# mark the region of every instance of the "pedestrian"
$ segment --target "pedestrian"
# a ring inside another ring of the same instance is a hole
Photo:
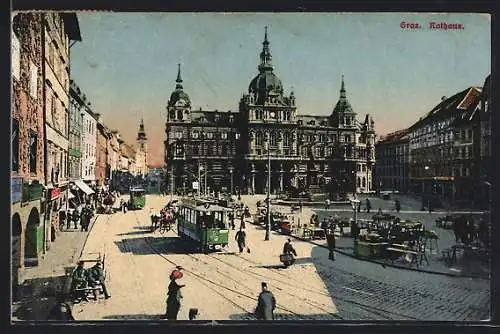
[[[56,302],[50,311],[48,315],[47,320],[63,321],[73,321],[75,320],[72,313],[72,303],[67,299],[63,293],[58,294]]]
[[[328,197],[325,201],[325,210],[329,210],[330,204],[330,200]]]
[[[366,202],[366,207],[367,213],[370,213],[371,207],[371,203],[369,199],[367,197]]]
[[[361,212],[361,203],[359,200],[358,205],[357,211],[360,212]]]
[[[237,242],[239,248],[239,252],[242,253],[246,246],[246,234],[243,228],[240,227],[240,230],[236,233],[235,238],[235,239]]]
[[[240,230],[242,229],[245,229],[246,227],[244,214],[241,215]]]
[[[87,279],[87,273],[84,267],[84,262],[79,260],[77,267],[73,272],[72,275],[70,291],[71,296],[76,299],[81,299],[87,301],[87,296],[85,290],[80,290],[86,288],[88,284]]]
[[[335,261],[335,256],[334,252],[335,246],[335,240],[334,227],[332,228],[327,230],[327,232],[326,236],[329,253],[329,257],[328,258],[333,261],[334,259]]]
[[[276,300],[272,292],[268,290],[267,282],[262,282],[261,285],[262,290],[258,297],[258,302],[257,306],[255,310],[255,316],[260,320],[274,320],[274,311],[276,307]]]
[[[299,204],[300,213],[302,213],[303,208],[302,199],[301,201],[300,199]]]
[[[399,213],[401,208],[401,204],[399,200],[397,198],[395,201],[395,208],[398,213]]]
[[[174,270],[170,276],[170,283],[168,287],[167,298],[166,304],[167,304],[166,316],[168,320],[177,320],[178,313],[180,309],[181,304],[181,300],[183,297],[181,293],[181,288],[186,286],[183,284],[178,284],[177,280],[183,277],[181,270],[183,268]]]
[[[102,266],[102,264],[99,260],[89,271],[89,282],[90,286],[95,287],[99,285],[102,287],[104,295],[105,295],[105,299],[109,299],[111,297],[108,292],[107,289],[105,282],[104,272]],[[94,295],[94,299],[97,300],[97,291],[95,288],[93,291]]]
[[[229,215],[229,219],[232,230],[235,230],[234,214],[234,213],[235,212],[230,212]]]

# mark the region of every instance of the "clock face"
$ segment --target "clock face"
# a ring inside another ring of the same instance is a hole
[[[271,111],[270,114],[270,118],[275,118],[276,117],[276,113],[273,111]]]

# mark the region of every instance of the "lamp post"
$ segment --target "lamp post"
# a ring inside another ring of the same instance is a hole
[[[357,208],[360,202],[355,196],[354,199],[351,200],[351,205],[353,210],[354,222],[354,226],[358,227],[357,226]],[[355,236],[356,238],[358,237],[356,236]]]
[[[270,197],[271,177],[271,169],[270,148],[270,138],[269,138],[267,147],[268,159],[268,177],[267,198],[267,224],[266,229],[265,240],[269,240],[270,238],[271,220],[270,222],[271,216],[270,208],[271,210],[270,201]]]
[[[233,194],[233,172],[234,168],[231,166],[229,167],[230,177],[230,193],[232,197]]]

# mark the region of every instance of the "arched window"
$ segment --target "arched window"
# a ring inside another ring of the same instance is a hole
[[[290,145],[290,133],[288,132],[284,132],[283,137],[283,146],[285,147],[289,147]]]
[[[257,131],[255,135],[255,142],[257,146],[262,146],[263,142],[263,136],[261,131]]]
[[[178,110],[177,114],[178,116],[178,120],[182,120],[183,118],[183,114],[182,110]]]
[[[270,145],[272,146],[276,146],[277,144],[277,137],[276,132],[272,131],[271,133],[270,131]]]

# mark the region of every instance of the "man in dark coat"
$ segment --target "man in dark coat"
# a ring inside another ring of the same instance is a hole
[[[237,242],[239,249],[239,253],[243,252],[243,251],[246,246],[246,234],[243,228],[241,226],[240,229],[237,233],[236,232],[235,239]]]
[[[245,229],[246,225],[245,226],[244,214],[241,215],[240,229]]]
[[[111,297],[108,292],[107,289],[105,282],[104,272],[102,266],[102,264],[99,260],[89,271],[89,283],[92,287],[96,287],[99,285],[101,285],[106,299],[109,299]],[[97,292],[98,291],[94,290],[94,299],[97,300]]]
[[[73,271],[72,276],[71,286],[70,290],[73,297],[85,300],[87,300],[87,297],[85,291],[80,291],[82,290],[77,291],[76,289],[86,288],[87,286],[87,273],[84,267],[84,264],[81,260],[78,264],[77,268]]]
[[[264,320],[274,320],[274,310],[276,307],[276,301],[274,295],[268,290],[267,283],[263,282],[261,284],[262,288],[262,292],[258,295],[258,302],[257,306],[255,310],[255,315],[257,319]]]
[[[333,261],[334,259],[335,261],[335,256],[334,252],[335,246],[335,241],[334,228],[330,228],[332,229],[328,229],[326,235],[327,243],[329,251],[329,259]]]
[[[180,309],[181,304],[181,300],[183,297],[181,293],[181,288],[186,285],[180,285],[176,282],[176,278],[172,275],[169,287],[168,285],[167,310],[166,315],[168,320],[177,320],[177,316]]]

